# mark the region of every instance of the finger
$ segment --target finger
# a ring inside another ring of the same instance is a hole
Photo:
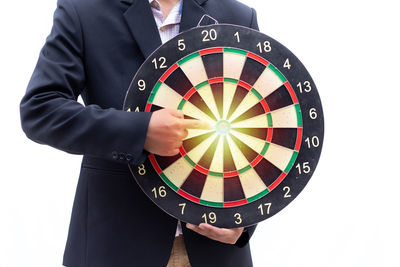
[[[175,117],[180,119],[184,119],[184,115],[182,111],[181,110],[167,109],[169,110],[171,115]]]
[[[201,229],[206,231],[213,232],[218,233],[216,232],[221,232],[221,230],[227,230],[224,228],[219,228],[209,224],[203,223],[202,222],[199,226],[200,229],[201,227]]]
[[[187,129],[184,129],[183,136],[182,135],[182,140],[186,138],[187,137],[189,133]]]
[[[214,227],[205,227],[203,226],[208,224],[202,224],[199,226],[194,225],[190,224],[188,225],[187,223],[187,227],[197,233],[217,241],[225,242],[225,237],[227,233],[225,231],[226,229]]]
[[[162,156],[174,156],[178,154],[179,154],[180,150],[179,152],[179,149],[175,149],[167,151],[164,153],[160,153],[157,155]]]
[[[179,141],[178,143],[177,141],[175,148],[178,149],[179,152],[179,148],[183,146],[183,141]]]
[[[187,223],[186,226],[189,229],[197,233],[208,237],[211,238],[211,235],[209,231],[201,228],[198,226],[191,224]]]
[[[212,225],[204,223],[199,224],[199,228],[203,229],[205,231],[212,232],[219,235],[228,233],[228,232],[236,234],[240,234],[242,233],[244,229],[243,227],[237,228],[232,228],[228,229],[226,228],[222,228],[216,227]]]
[[[212,129],[211,125],[207,122],[199,120],[188,119],[184,119],[182,122],[183,127],[186,129],[201,129],[208,130]]]
[[[221,228],[210,225],[209,224],[201,223],[198,227],[200,232],[204,235],[212,239],[222,242],[230,244],[232,244],[236,243],[238,239],[241,235],[242,234],[244,229],[243,227],[237,228],[233,228],[229,229],[225,228]]]

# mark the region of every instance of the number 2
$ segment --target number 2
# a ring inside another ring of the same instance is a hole
[[[284,198],[291,198],[290,190],[291,190],[289,186],[285,186],[283,189],[284,192],[285,190]]]

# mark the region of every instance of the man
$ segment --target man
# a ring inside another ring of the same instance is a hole
[[[175,154],[187,134],[187,128],[199,126],[183,119],[183,113],[165,109],[152,113],[136,112],[129,113],[120,110],[130,81],[147,56],[164,42],[178,33],[196,26],[203,15],[208,14],[222,23],[237,24],[257,29],[255,11],[233,0],[149,0],[59,0],[55,13],[52,31],[43,48],[26,93],[21,102],[21,116],[22,126],[28,137],[39,143],[47,144],[70,153],[84,155],[71,220],[69,233],[64,258],[64,265],[70,267],[104,267],[146,266],[155,267],[174,266],[176,252],[189,259],[190,263],[182,263],[175,266],[210,267],[248,267],[252,265],[248,242],[255,228],[220,229],[203,223],[199,226],[180,224],[174,219],[157,208],[132,181],[127,164],[141,164],[149,152],[166,156]],[[169,19],[170,11],[175,17],[170,24],[161,25]],[[85,107],[76,101],[79,95],[84,99]]]

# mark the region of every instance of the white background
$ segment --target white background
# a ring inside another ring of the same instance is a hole
[[[305,189],[294,202],[277,215],[259,225],[251,243],[255,267],[330,267],[377,266],[400,267],[400,201],[399,149],[399,113],[398,101],[400,97],[399,75],[400,49],[399,29],[400,21],[395,1],[343,0],[330,1],[304,0],[284,0],[278,1],[248,0],[243,2],[257,9],[261,31],[281,42],[297,55],[310,72],[318,88],[324,107],[326,132],[323,152],[316,172]],[[69,155],[51,148],[36,144],[26,138],[20,128],[18,105],[37,60],[38,54],[51,27],[53,12],[56,6],[56,0],[36,0],[3,1],[0,12],[1,39],[0,44],[1,133],[0,214],[0,267],[46,267],[61,266],[62,258],[81,157]]]

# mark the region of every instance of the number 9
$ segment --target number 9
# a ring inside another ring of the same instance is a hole
[[[138,83],[139,89],[140,91],[144,91],[146,88],[146,84],[144,80],[139,80]]]

